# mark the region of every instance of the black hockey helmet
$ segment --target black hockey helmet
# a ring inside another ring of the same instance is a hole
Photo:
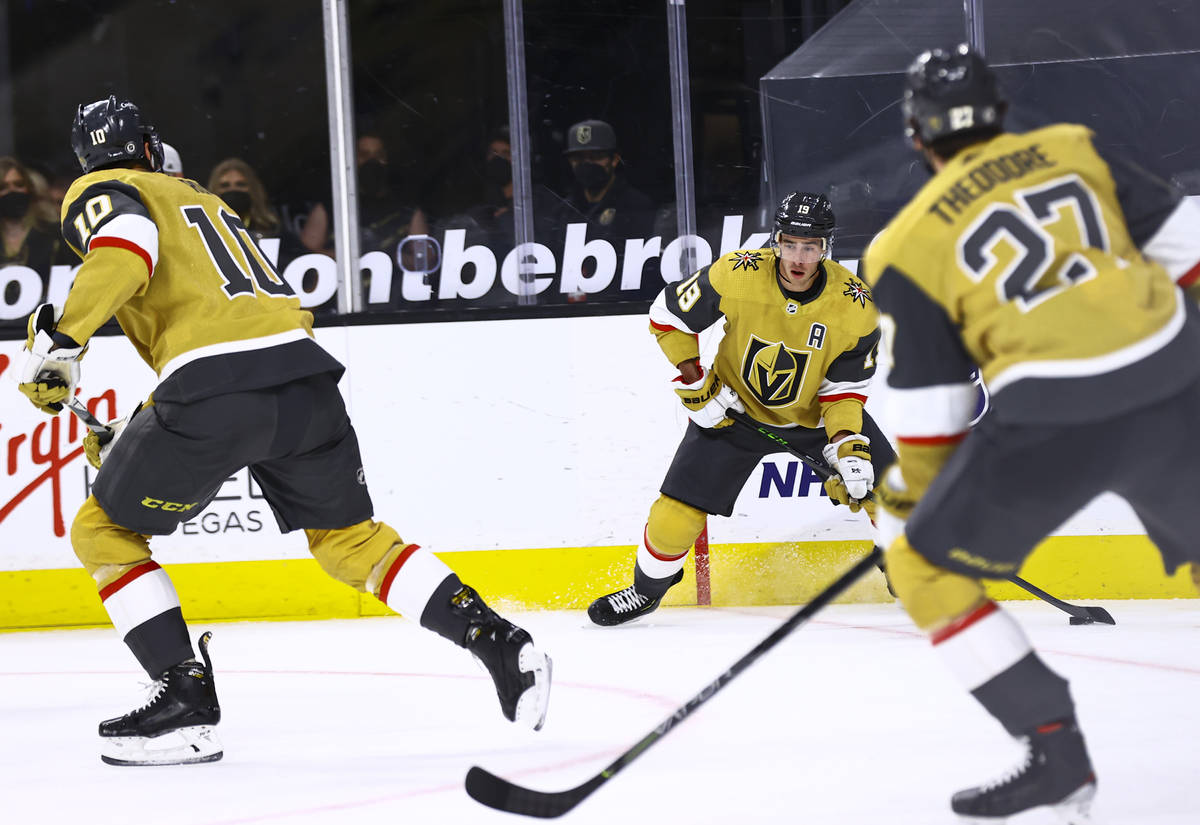
[[[111,94],[108,98],[79,106],[73,124],[71,138],[72,147],[84,173],[118,162],[144,159],[143,142],[148,143],[151,151],[151,166],[156,172],[162,168],[163,154],[161,141],[154,127],[148,123],[137,105],[127,100],[119,100]]]
[[[782,233],[799,237],[810,237],[831,238],[835,228],[835,217],[829,200],[823,195],[813,193],[793,192],[783,198],[775,214],[775,233]]]
[[[831,253],[832,241],[836,222],[830,201],[824,195],[804,192],[792,192],[783,198],[775,214],[772,242],[777,245],[782,234],[805,238],[823,238],[823,257],[828,257]]]
[[[906,136],[910,139],[916,134],[926,146],[941,138],[975,132],[996,131],[1000,129],[1007,104],[1000,94],[995,74],[979,54],[963,42],[951,50],[934,49],[920,54],[907,69],[902,105]]]

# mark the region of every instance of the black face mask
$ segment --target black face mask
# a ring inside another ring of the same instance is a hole
[[[388,186],[388,172],[386,164],[378,160],[369,160],[359,166],[357,171],[360,196],[367,198],[378,198],[386,193]]]
[[[512,179],[512,167],[510,162],[504,158],[494,155],[487,160],[485,167],[485,180],[487,183],[497,187],[502,187],[508,184]]]
[[[0,196],[0,218],[9,219],[17,219],[23,217],[29,209],[31,198],[28,193],[13,191]]]
[[[602,189],[609,182],[611,175],[607,168],[597,163],[591,162],[583,162],[574,166],[572,171],[575,178],[586,190],[593,191]]]
[[[249,214],[251,207],[251,197],[249,191],[233,189],[220,194],[223,201],[240,216],[244,218]]]

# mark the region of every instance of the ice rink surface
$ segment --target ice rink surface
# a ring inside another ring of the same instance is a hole
[[[503,720],[490,682],[468,654],[401,618],[314,622],[194,625],[214,632],[212,653],[222,710],[223,761],[186,767],[118,768],[98,759],[96,723],[142,704],[144,676],[111,629],[0,634],[0,822],[28,824],[200,825],[370,823],[513,823],[530,820],[485,809],[465,795],[462,778],[473,763],[533,788],[560,791],[590,778],[776,627],[791,608],[667,608],[635,625],[610,629],[591,627],[582,611],[513,614],[554,658],[555,683],[546,727],[534,734]],[[846,605],[829,608],[793,634],[562,820],[569,823],[812,823],[846,825],[934,825],[957,822],[947,806],[951,792],[1005,772],[1020,750],[950,677],[925,640],[895,605]],[[1069,627],[1066,615],[1040,602],[1008,604],[1051,666],[1070,679],[1100,781],[1094,818],[1103,825],[1196,825],[1200,820],[1200,601],[1104,602],[1118,626]],[[1053,816],[1037,812],[1015,820],[1016,825],[1051,823]]]

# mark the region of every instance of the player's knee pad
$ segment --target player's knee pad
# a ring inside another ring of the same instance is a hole
[[[978,580],[948,570],[930,562],[912,548],[903,532],[887,549],[885,557],[887,573],[896,594],[917,626],[928,633],[967,613],[987,598],[982,585]]]
[[[404,544],[395,530],[385,523],[368,519],[362,522],[346,527],[327,530],[305,530],[311,553],[325,571],[334,578],[362,592],[367,592],[366,583],[373,570],[383,562],[397,544]]]
[[[147,537],[116,524],[112,521],[94,496],[89,496],[76,515],[71,528],[71,541],[74,552],[93,579],[102,587],[118,578],[131,568],[148,560],[151,554]]]
[[[685,554],[690,550],[706,523],[707,514],[702,511],[667,496],[661,495],[651,506],[646,528],[646,538],[655,550],[663,555],[674,556]]]

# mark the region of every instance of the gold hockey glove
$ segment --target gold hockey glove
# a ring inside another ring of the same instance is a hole
[[[852,513],[857,513],[863,506],[863,502],[850,496],[840,475],[834,474],[825,480],[824,485],[825,492],[834,506],[848,505]]]
[[[139,403],[128,416],[107,423],[107,431],[98,433],[89,429],[88,433],[84,438],[83,444],[87,461],[94,468],[99,470],[109,454],[117,439],[122,433],[128,423],[142,409],[143,404]]]

